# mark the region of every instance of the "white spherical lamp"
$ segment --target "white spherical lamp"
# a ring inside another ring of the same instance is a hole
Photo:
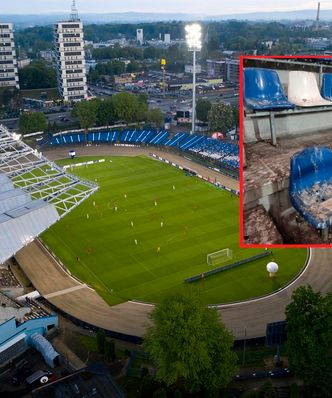
[[[277,263],[273,262],[269,262],[266,267],[267,271],[269,272],[269,276],[271,277],[275,277],[276,273],[277,273],[278,269],[279,268]]]

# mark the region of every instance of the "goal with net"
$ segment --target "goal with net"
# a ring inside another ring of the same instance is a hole
[[[226,262],[231,259],[232,259],[232,250],[228,248],[226,248],[221,250],[220,250],[213,253],[209,253],[207,256],[207,264],[211,266],[213,266]]]

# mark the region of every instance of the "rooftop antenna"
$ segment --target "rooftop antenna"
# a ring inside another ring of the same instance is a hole
[[[318,2],[318,6],[317,10],[316,21],[315,29],[317,32],[319,28],[319,24],[320,8],[320,2]]]
[[[76,5],[76,0],[73,0],[72,2],[70,18],[71,21],[79,21],[78,12]]]

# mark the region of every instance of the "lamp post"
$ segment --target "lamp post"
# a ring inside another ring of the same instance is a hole
[[[189,51],[193,51],[193,86],[192,107],[192,134],[196,133],[195,132],[196,108],[196,52],[201,50],[201,42],[202,30],[200,25],[195,23],[195,24],[188,25],[185,27],[186,35],[186,39]]]
[[[165,80],[165,75],[166,63],[166,59],[164,58],[162,58],[160,62],[162,71],[163,73],[163,97],[165,98],[166,89]]]

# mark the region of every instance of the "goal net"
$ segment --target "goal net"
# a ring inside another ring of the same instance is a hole
[[[207,256],[207,264],[211,266],[214,266],[220,264],[229,260],[232,259],[232,250],[231,250],[228,248],[226,248],[213,253],[209,253]]]

